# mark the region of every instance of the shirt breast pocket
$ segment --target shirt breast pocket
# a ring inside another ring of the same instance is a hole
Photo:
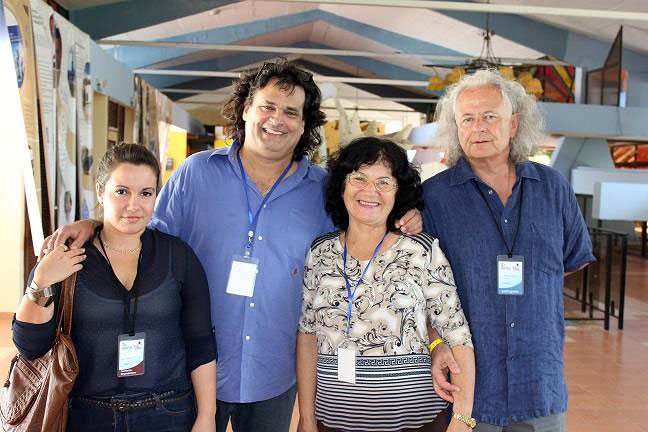
[[[291,259],[299,261],[303,267],[304,260],[309,247],[312,242],[320,233],[322,221],[318,220],[318,215],[298,208],[292,208],[289,213],[288,217],[283,225],[283,230],[285,242],[285,250]]]
[[[563,238],[562,227],[555,226],[548,224],[542,224],[534,222],[531,224],[532,238],[532,264],[533,268],[550,275],[563,274],[564,270],[563,261]]]

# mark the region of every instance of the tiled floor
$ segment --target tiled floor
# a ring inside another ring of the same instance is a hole
[[[625,327],[623,331],[616,330],[616,320],[612,320],[610,332],[604,330],[601,322],[588,322],[580,321],[568,322],[565,350],[566,372],[570,398],[567,416],[567,432],[648,432],[648,366],[648,260],[629,255],[628,262]],[[0,314],[0,373],[5,374],[13,352],[10,334],[10,314]],[[566,300],[566,308],[571,309],[578,308],[574,301]],[[292,431],[296,430],[297,413],[295,409]]]

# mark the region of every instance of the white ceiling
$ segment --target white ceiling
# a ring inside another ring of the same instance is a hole
[[[56,0],[56,2],[69,11],[88,8],[109,4],[123,2],[130,0]]]
[[[535,15],[529,17],[535,20],[541,21],[612,44],[621,24],[624,25],[623,46],[648,54],[648,21],[637,21],[587,18]],[[492,4],[556,7],[564,7],[584,9],[648,13],[648,0],[514,0],[491,0]],[[489,0],[475,0],[487,4]]]
[[[483,29],[449,17],[433,10],[395,7],[371,8],[353,5],[305,4],[258,0],[245,0],[186,17],[113,36],[112,39],[156,40],[282,16],[318,9],[390,32],[441,46],[473,56],[479,55],[482,47]],[[301,41],[308,41],[342,50],[393,51],[392,47],[323,21],[318,21],[237,42],[242,45],[288,46]],[[544,22],[609,43],[614,39],[620,25],[624,25],[624,46],[643,52],[648,54],[648,22],[534,15],[529,17]],[[538,0],[491,0],[493,4],[576,8],[636,12],[648,12],[648,0]],[[399,112],[408,108],[396,102],[360,100],[372,95],[343,84],[335,84],[344,105],[357,106],[361,109],[395,109],[391,114],[384,111],[371,111],[375,119],[399,118],[408,115]],[[534,59],[546,54],[496,35],[491,39],[495,56]],[[357,76],[372,77],[371,71],[361,70],[334,58],[322,56],[297,56],[291,56]],[[213,51],[206,51],[161,62],[150,67],[164,68],[232,54]],[[416,58],[379,60],[432,76],[433,70],[422,66],[425,62]],[[200,107],[195,101],[215,103],[222,102],[224,95],[205,93],[183,99],[188,110]],[[112,0],[60,0],[63,6],[74,9],[116,2]],[[331,117],[336,117],[336,111],[330,111]],[[485,3],[489,0],[473,0]],[[363,118],[369,115],[363,111]]]

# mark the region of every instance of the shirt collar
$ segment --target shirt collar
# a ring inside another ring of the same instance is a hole
[[[241,147],[239,140],[234,140],[233,144],[229,146],[216,149],[211,153],[208,159],[222,157],[226,157],[235,169],[233,170],[239,175],[240,175],[237,158],[238,152]],[[302,178],[307,177],[312,180],[319,181],[319,177],[310,162],[305,156],[298,163],[297,171],[288,178],[296,178],[301,180]]]
[[[467,160],[462,156],[456,164],[452,173],[451,180],[451,185],[454,186],[462,184],[470,180],[477,178]],[[539,177],[538,172],[533,163],[529,161],[516,164],[516,174],[518,178],[522,177],[539,181]]]

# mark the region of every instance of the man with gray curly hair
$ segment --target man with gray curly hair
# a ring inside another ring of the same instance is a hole
[[[473,414],[477,421],[476,431],[564,431],[567,400],[563,358],[564,328],[562,292],[565,274],[579,270],[594,260],[588,232],[570,185],[556,170],[527,160],[543,137],[543,119],[536,102],[518,82],[506,80],[495,70],[481,70],[465,77],[449,89],[437,106],[436,118],[439,123],[437,138],[446,147],[449,169],[426,181],[423,186],[425,203],[424,220],[425,230],[438,239],[453,269],[461,302],[472,330],[476,361],[476,381]],[[457,367],[448,350],[442,345],[432,352],[435,389],[443,397],[452,402],[452,392],[460,390],[446,380],[445,368],[457,373]]]

